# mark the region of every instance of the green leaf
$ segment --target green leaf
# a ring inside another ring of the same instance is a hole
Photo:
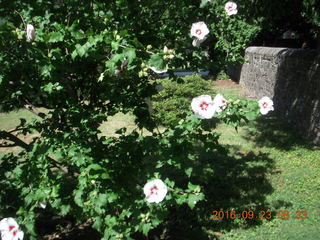
[[[131,64],[134,59],[136,58],[136,54],[135,49],[131,48],[126,48],[124,51],[124,55],[127,57],[129,65],[130,64]]]
[[[118,50],[120,45],[119,42],[112,41],[111,44],[112,49],[116,51]]]
[[[150,230],[152,226],[152,224],[150,223],[144,223],[142,226],[142,231],[145,236],[147,236],[149,231],[150,231]]]
[[[93,228],[99,231],[101,229],[103,222],[102,223],[102,218],[99,216],[98,215],[95,219],[95,221],[93,225],[92,226]]]
[[[186,174],[189,178],[191,176],[193,169],[191,166],[189,169],[188,167],[185,171]]]
[[[108,198],[108,202],[111,203],[115,201],[118,197],[116,193],[108,193],[107,198]]]
[[[80,31],[71,32],[71,36],[75,38],[76,40],[80,40],[86,37],[85,36],[85,35],[83,31],[82,30],[78,30]]]
[[[64,37],[62,33],[58,32],[52,32],[50,35],[49,42],[52,43],[59,42],[63,41]]]
[[[257,116],[255,112],[247,112],[245,115],[248,120],[252,120],[256,119]]]
[[[87,50],[85,46],[81,46],[80,44],[77,44],[76,47],[77,54],[81,57],[85,55]]]
[[[61,214],[64,216],[68,214],[70,212],[71,206],[69,205],[61,205],[60,210],[61,210]]]
[[[92,170],[90,169],[95,170],[100,170],[103,168],[98,164],[90,164],[87,168],[88,171]]]
[[[84,190],[77,189],[79,190],[75,190],[74,199],[75,203],[79,206],[82,207],[83,205],[82,197],[83,191]]]
[[[149,65],[154,67],[159,70],[159,69],[163,69],[163,64],[164,64],[162,56],[155,54],[153,55],[152,55],[148,63]]]
[[[102,206],[106,204],[107,203],[108,195],[106,194],[101,194],[101,192],[98,196],[98,197],[95,202],[98,206]]]

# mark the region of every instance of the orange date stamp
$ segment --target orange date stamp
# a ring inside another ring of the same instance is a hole
[[[229,210],[225,211],[221,210],[216,210],[212,212],[214,214],[209,218],[213,220],[232,219],[266,219],[268,220],[276,218],[279,219],[305,219],[309,217],[309,212],[305,210],[290,211],[284,210],[273,211],[269,210],[263,210],[256,212],[252,210],[241,210],[243,211]]]

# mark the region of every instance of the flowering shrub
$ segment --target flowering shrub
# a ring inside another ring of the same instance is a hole
[[[191,110],[190,103],[193,98],[200,95],[208,95],[215,96],[215,91],[210,87],[210,82],[203,79],[198,75],[194,75],[192,76],[188,76],[178,79],[169,78],[156,80],[158,84],[159,83],[163,86],[163,90],[159,92],[155,95],[152,98],[153,113],[152,115],[157,123],[163,126],[169,127],[173,127],[177,125],[181,119],[185,118],[190,110]]]
[[[238,127],[241,121],[253,119],[259,113],[258,104],[243,100],[224,99],[220,94],[212,100],[211,92],[193,94],[187,98],[187,105],[181,104],[184,110],[176,124],[159,132],[158,123],[149,113],[146,99],[150,99],[156,92],[152,71],[161,72],[178,67],[187,67],[201,68],[210,66],[206,52],[191,46],[189,32],[193,22],[204,18],[208,26],[200,22],[193,27],[192,34],[200,41],[211,38],[216,40],[213,46],[222,61],[236,61],[246,44],[260,29],[244,17],[229,17],[224,10],[224,1],[207,1],[201,5],[185,1],[131,1],[124,0],[106,1],[59,1],[37,0],[33,1],[14,1],[0,6],[1,17],[0,22],[0,45],[2,50],[0,54],[0,101],[4,112],[23,107],[40,117],[28,124],[22,119],[16,130],[24,134],[36,133],[28,144],[20,140],[9,132],[0,132],[24,149],[18,155],[8,154],[0,160],[0,216],[15,216],[29,239],[37,239],[36,219],[41,214],[40,207],[54,215],[73,217],[77,223],[92,223],[92,227],[100,232],[102,239],[133,239],[138,232],[147,236],[151,229],[165,225],[171,210],[186,207],[193,209],[205,199],[202,182],[193,175],[203,154],[227,153],[218,143],[219,135],[213,131],[216,121],[220,120]],[[134,114],[137,127],[132,133],[123,128],[116,130],[113,137],[105,137],[98,127],[118,112]],[[24,237],[18,226],[11,218],[7,218],[1,227],[2,238],[9,236],[18,239]],[[38,106],[48,108],[47,114],[38,110]],[[150,134],[142,135],[142,129],[147,129]],[[182,79],[175,79],[178,88]]]

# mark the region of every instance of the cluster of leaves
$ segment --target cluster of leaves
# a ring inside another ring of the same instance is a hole
[[[211,87],[210,81],[206,81],[198,75],[194,75],[181,78],[172,78],[160,79],[156,81],[163,86],[163,90],[158,93],[152,97],[153,116],[159,124],[168,127],[172,127],[178,124],[181,119],[184,119],[187,114],[191,108],[190,103],[193,97],[205,94],[214,95],[215,91]]]
[[[303,3],[303,7],[302,15],[307,21],[308,22],[312,24],[313,28],[314,29],[312,29],[315,36],[319,37],[319,33],[318,29],[320,25],[320,4],[318,1],[314,0],[304,0]]]

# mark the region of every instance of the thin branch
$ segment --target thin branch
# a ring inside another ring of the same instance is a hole
[[[6,131],[0,131],[0,139],[3,139],[11,141],[15,143],[16,145],[28,150],[30,149],[30,148],[29,144],[26,143],[14,135]]]
[[[156,53],[146,50],[144,51],[145,50],[136,49],[136,51],[140,52],[144,52],[148,53],[152,55],[155,55]],[[121,45],[118,46],[122,48],[127,48],[127,46]]]
[[[18,13],[22,20],[24,24],[26,30],[27,26],[27,25],[25,21],[24,20],[23,16],[16,10],[14,12]]]
[[[46,114],[42,113],[44,112],[41,112],[35,108],[32,104],[25,104],[23,107],[29,111],[33,113],[39,117],[43,119],[46,117]]]
[[[9,132],[5,131],[0,131],[0,139],[3,139],[8,140],[14,142],[16,146],[19,146],[27,150],[30,150],[31,148],[30,144],[28,144],[23,141],[14,135]],[[67,168],[60,165],[57,161],[52,158],[48,156],[47,157],[51,162],[52,164],[58,168],[63,172],[67,174],[68,172]]]

